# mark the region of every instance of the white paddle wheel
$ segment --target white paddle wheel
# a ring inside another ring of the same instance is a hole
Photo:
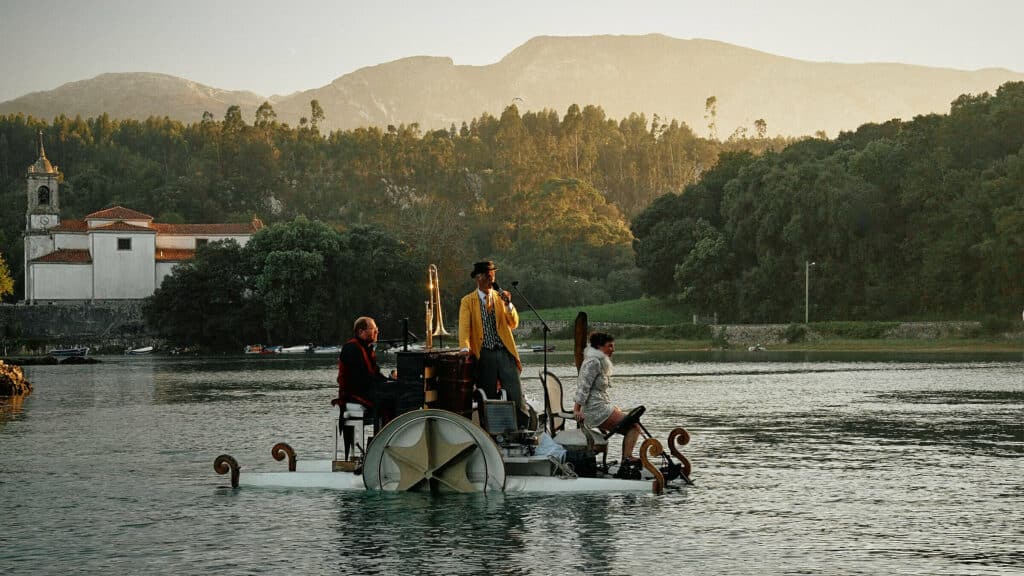
[[[444,410],[427,409],[404,414],[391,421],[370,443],[363,465],[363,480],[367,489],[389,491],[469,492],[503,491],[505,485],[506,475],[502,457],[496,444],[486,432],[466,418]]]

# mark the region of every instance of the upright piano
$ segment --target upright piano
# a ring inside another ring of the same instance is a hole
[[[472,413],[472,394],[474,386],[473,366],[471,356],[463,354],[457,349],[434,349],[422,351],[398,351],[397,356],[397,369],[400,387],[404,390],[395,401],[396,415],[424,407],[444,409],[471,419]]]

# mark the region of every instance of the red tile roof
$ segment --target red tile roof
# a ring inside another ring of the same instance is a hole
[[[156,233],[156,230],[150,227],[132,225],[122,221],[118,221],[110,224],[89,228],[89,232],[98,231],[116,231],[135,232]]]
[[[126,220],[153,220],[152,216],[127,208],[120,206],[114,206],[114,207],[98,211],[90,214],[85,217],[86,220],[97,219]]]
[[[48,254],[31,260],[31,262],[48,263],[59,263],[86,264],[93,262],[88,249],[60,249]]]
[[[51,232],[86,232],[88,228],[87,222],[83,220],[63,220],[59,225],[50,229]]]
[[[193,259],[196,251],[187,249],[173,249],[161,248],[156,250],[155,259],[157,261],[180,261]]]
[[[247,235],[255,233],[259,228],[252,223],[197,224],[169,224],[153,223],[151,226],[161,234],[172,235]]]

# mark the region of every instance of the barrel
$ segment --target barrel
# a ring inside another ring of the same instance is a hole
[[[474,384],[474,367],[468,356],[460,353],[450,353],[437,356],[435,370],[436,380],[435,387],[437,394],[435,402],[431,403],[431,407],[447,410],[461,415],[467,418],[472,418],[472,395]]]

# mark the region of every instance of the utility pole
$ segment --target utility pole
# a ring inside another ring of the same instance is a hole
[[[809,323],[809,268],[816,265],[816,262],[810,262],[805,260],[805,325]]]

